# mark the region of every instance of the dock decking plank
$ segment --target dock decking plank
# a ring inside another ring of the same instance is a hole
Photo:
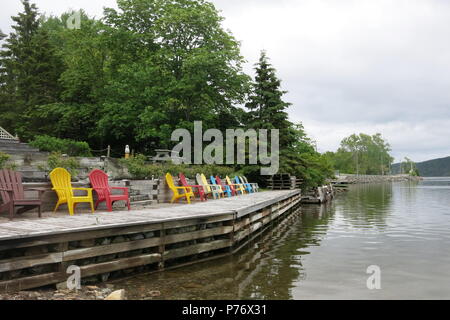
[[[298,190],[284,190],[282,191],[270,191],[244,195],[236,197],[216,200],[209,200],[206,202],[199,202],[189,205],[181,205],[167,206],[160,208],[152,208],[128,211],[100,212],[93,214],[77,214],[74,216],[54,217],[50,217],[38,219],[20,220],[16,220],[0,223],[0,241],[5,240],[25,238],[46,235],[52,235],[73,232],[119,227],[132,226],[142,224],[160,223],[181,220],[200,218],[204,218],[229,214],[236,214],[238,217],[268,205],[268,204],[283,200],[301,192]]]

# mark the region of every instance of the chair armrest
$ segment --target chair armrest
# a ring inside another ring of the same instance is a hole
[[[32,191],[37,191],[39,195],[38,194],[39,199],[41,199],[43,194],[47,191],[49,190],[46,188],[30,188],[27,190]]]
[[[210,185],[212,184],[208,185],[210,187],[216,190],[218,190],[220,187],[220,191],[223,191],[221,187],[222,186],[216,185]]]
[[[201,185],[189,185],[186,187],[194,188],[198,188],[200,190],[201,188],[204,192],[204,187]]]
[[[228,185],[235,186],[242,187],[242,184],[230,184]]]
[[[181,187],[175,187],[176,189],[191,190],[193,189],[191,187],[187,187],[183,186]]]
[[[72,188],[72,190],[86,191],[87,192],[87,196],[90,197],[92,197],[92,194],[93,188]],[[73,195],[76,197],[78,196]]]
[[[197,188],[203,188],[203,186],[201,185],[189,185],[186,187]]]

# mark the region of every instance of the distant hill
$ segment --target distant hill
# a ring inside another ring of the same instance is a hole
[[[415,163],[418,169],[421,176],[426,177],[450,176],[450,156],[444,158],[434,159],[422,162]],[[400,165],[401,164],[397,163],[392,165],[391,169],[393,174],[400,174]]]

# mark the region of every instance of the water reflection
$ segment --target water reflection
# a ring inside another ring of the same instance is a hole
[[[127,290],[132,299],[360,299],[422,299],[426,298],[441,299],[450,299],[450,199],[450,179],[427,180],[416,183],[370,184],[351,187],[349,192],[338,196],[330,206],[308,205],[293,213],[290,218],[266,233],[234,256],[156,274],[139,276],[132,279],[119,281],[116,285]],[[368,290],[366,286],[367,275],[366,270],[369,265],[380,266],[382,273],[382,290]],[[151,291],[160,290],[161,296],[153,297]]]
[[[343,218],[349,223],[356,227],[363,228],[376,228],[383,229],[387,227],[386,220],[392,210],[393,184],[389,183],[381,183],[377,184],[364,184],[351,186],[349,191],[346,197],[338,199],[339,205],[339,210],[341,210]]]
[[[325,206],[310,206],[297,211],[286,221],[281,225],[261,238],[252,250],[247,250],[252,253],[255,265],[245,278],[239,285],[238,299],[292,299],[292,294],[291,290],[294,286],[295,281],[306,278],[306,271],[302,264],[302,256],[309,254],[308,247],[320,245],[321,238],[326,232],[329,208]],[[258,251],[263,253],[260,255],[257,254]],[[239,270],[239,264],[235,265]]]
[[[302,265],[302,256],[309,254],[308,247],[320,245],[321,239],[326,232],[331,207],[314,205],[294,211],[288,218],[274,228],[268,231],[234,256],[190,266],[181,269],[169,270],[162,273],[138,276],[132,279],[115,282],[117,286],[126,287],[131,299],[273,299],[292,299],[292,290],[294,282],[306,278],[306,271]],[[161,297],[151,297],[154,291],[161,291]]]

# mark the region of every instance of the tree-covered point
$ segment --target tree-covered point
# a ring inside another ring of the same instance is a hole
[[[412,176],[420,176],[420,174],[415,162],[413,162],[410,158],[406,157],[404,157],[404,161],[401,162],[400,167],[400,173],[404,174],[408,174]]]
[[[335,169],[342,173],[355,174],[361,174],[382,175],[390,173],[390,167],[394,159],[390,154],[391,149],[389,143],[382,138],[381,134],[378,133],[372,136],[362,133],[358,134],[352,134],[351,136],[344,138],[341,142],[340,148],[335,152],[328,152],[323,155],[331,162]]]

